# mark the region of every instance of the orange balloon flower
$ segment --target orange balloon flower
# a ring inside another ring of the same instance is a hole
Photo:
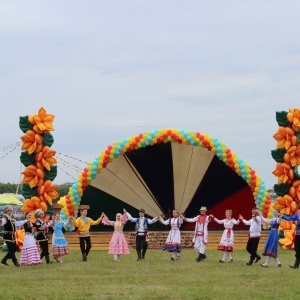
[[[43,184],[44,172],[35,165],[32,164],[28,166],[22,173],[24,176],[23,180],[21,181],[24,183],[28,183],[31,189],[32,188],[36,186],[39,186]]]
[[[290,108],[289,111],[288,115],[287,113],[287,118],[290,123],[292,123],[292,125],[293,129],[297,132],[300,131],[300,110],[299,110],[295,108]]]
[[[39,194],[42,201],[47,202],[51,205],[53,200],[59,197],[59,196],[56,190],[59,187],[55,185],[52,185],[52,183],[50,180],[46,180],[38,189],[38,194]]]
[[[33,130],[37,133],[42,134],[40,133],[44,133],[46,134],[54,130],[54,128],[52,123],[53,121],[55,116],[51,114],[47,114],[45,109],[43,108],[44,107],[40,108],[37,115],[31,115],[28,117],[28,121],[32,124],[34,125]]]
[[[36,151],[37,152],[41,151],[42,147],[43,139],[40,134],[34,133],[36,132],[32,130],[28,130],[25,135],[21,136],[21,139],[23,142],[21,149],[22,150],[27,150],[29,154],[31,154]]]
[[[296,145],[298,146],[291,146],[287,151],[284,156],[284,161],[290,163],[293,167],[297,165],[300,165],[300,145]]]
[[[298,141],[297,135],[296,137],[293,129],[289,127],[285,127],[281,126],[278,128],[277,134],[276,132],[273,136],[274,138],[277,142],[277,148],[285,148],[286,150],[289,149],[290,146],[294,146],[297,145]]]
[[[57,161],[54,157],[54,156],[56,153],[56,151],[54,150],[50,150],[49,146],[44,146],[41,151],[37,153],[35,157],[36,161],[36,164],[39,169],[44,169],[45,167],[48,171],[50,170],[50,166],[56,164],[57,162]]]
[[[282,182],[285,183],[291,183],[294,178],[294,172],[290,164],[285,162],[283,163],[277,163],[276,165],[276,169],[271,173],[274,174],[277,178],[278,176],[278,183]]]

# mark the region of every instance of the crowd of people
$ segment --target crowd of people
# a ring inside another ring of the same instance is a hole
[[[250,220],[245,220],[241,214],[237,220],[232,217],[232,210],[226,209],[224,219],[219,219],[212,215],[207,215],[206,207],[201,207],[197,216],[192,218],[187,218],[174,208],[171,216],[165,221],[160,215],[151,219],[146,217],[144,208],[139,210],[139,216],[135,218],[124,209],[122,214],[117,212],[115,221],[110,221],[104,213],[95,221],[87,216],[89,205],[79,205],[80,217],[71,217],[65,222],[61,221],[60,211],[55,211],[51,220],[46,221],[42,209],[37,209],[34,214],[34,223],[31,213],[25,213],[25,220],[19,221],[14,220],[12,214],[13,208],[8,205],[3,208],[4,217],[0,218],[0,225],[4,227],[3,238],[7,245],[8,252],[1,260],[2,265],[8,266],[7,260],[12,260],[15,267],[41,264],[44,257],[47,264],[53,263],[50,258],[48,241],[47,228],[52,228],[52,251],[54,260],[59,263],[63,263],[62,257],[69,254],[68,244],[64,235],[63,228],[70,224],[78,229],[80,247],[83,261],[86,262],[91,248],[90,227],[102,223],[115,228],[109,246],[108,253],[113,255],[116,262],[120,261],[121,255],[129,254],[129,248],[123,232],[123,228],[127,221],[135,222],[137,261],[144,260],[148,246],[148,226],[158,221],[165,225],[169,225],[170,229],[168,236],[162,250],[172,253],[171,260],[175,261],[179,259],[182,250],[180,228],[183,222],[196,223],[192,242],[197,253],[196,262],[201,262],[206,259],[205,249],[208,242],[208,223],[213,221],[224,225],[224,231],[217,249],[223,252],[223,257],[218,261],[222,263],[227,262],[232,264],[233,260],[232,254],[234,246],[234,239],[233,226],[242,222],[249,226],[249,236],[246,249],[250,256],[250,260],[245,264],[249,266],[260,261],[261,257],[257,252],[259,242],[261,237],[262,221],[270,225],[270,232],[266,241],[262,254],[267,260],[259,265],[264,268],[268,268],[271,258],[274,258],[276,267],[282,267],[278,257],[278,228],[282,219],[293,222],[297,221],[295,241],[295,263],[288,267],[295,269],[299,268],[300,258],[300,210],[292,216],[284,215],[274,208],[274,217],[270,219],[264,218],[257,208],[252,208],[252,216]],[[15,254],[18,249],[16,242],[15,234],[17,227],[23,227],[25,235],[19,263]]]

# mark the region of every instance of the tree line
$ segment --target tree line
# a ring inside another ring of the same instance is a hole
[[[7,193],[11,193],[15,194],[17,190],[17,187],[19,191],[18,193],[20,194],[22,190],[22,186],[20,184],[19,189],[18,186],[18,184],[10,183],[4,183],[0,182],[0,194]],[[65,196],[68,192],[71,185],[72,184],[62,184],[64,185],[59,185],[57,191],[59,195],[59,197]]]

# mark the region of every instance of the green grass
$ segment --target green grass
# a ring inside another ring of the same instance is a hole
[[[1,266],[1,279],[0,299],[10,300],[27,299],[27,300],[62,299],[165,299],[171,300],[184,299],[218,299],[222,300],[245,299],[300,299],[299,281],[300,269],[296,270],[290,269],[288,265],[294,263],[294,251],[279,251],[282,268],[276,268],[274,260],[271,261],[269,268],[261,268],[258,263],[251,266],[246,265],[250,255],[244,250],[238,250],[233,253],[234,263],[219,263],[222,253],[216,250],[206,250],[208,258],[204,261],[199,263],[195,262],[196,254],[194,250],[186,250],[182,252],[180,260],[174,262],[170,260],[170,254],[166,252],[157,250],[148,250],[145,261],[136,261],[135,251],[133,249],[130,254],[122,257],[120,262],[113,262],[113,255],[108,255],[106,251],[91,251],[88,262],[82,262],[80,251],[73,251],[64,258],[64,264],[46,265],[44,259],[42,265],[16,268],[9,260],[10,267]],[[264,258],[259,262],[264,262]]]

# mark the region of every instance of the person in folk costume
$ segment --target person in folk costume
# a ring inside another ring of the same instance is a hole
[[[297,212],[292,216],[286,215],[282,215],[282,219],[286,220],[287,221],[293,221],[291,222],[297,221],[296,230],[295,240],[294,243],[295,257],[296,257],[294,265],[289,265],[289,267],[295,269],[299,268],[300,258],[300,203],[298,206],[298,212]]]
[[[262,220],[259,213],[257,208],[253,208],[252,211],[252,218],[248,221],[244,219],[242,215],[239,216],[239,219],[246,225],[250,225],[249,232],[249,237],[246,248],[247,251],[250,255],[250,259],[248,263],[245,263],[250,266],[254,263],[257,263],[261,258],[262,257],[257,254],[257,250],[259,242],[261,235]]]
[[[4,232],[3,239],[6,243],[7,244],[8,252],[3,258],[0,263],[8,267],[7,260],[11,259],[16,267],[20,266],[15,255],[15,254],[18,249],[16,243],[15,237],[16,227],[22,226],[23,224],[27,222],[27,220],[17,221],[16,220],[12,218],[12,215],[13,209],[11,205],[5,205],[2,211],[4,213],[4,217],[0,219],[0,225],[4,227]]]
[[[233,226],[239,224],[241,220],[236,220],[230,216],[232,216],[232,210],[228,209],[225,212],[225,219],[221,220],[220,220],[216,218],[212,215],[210,215],[211,218],[219,224],[224,224],[225,229],[221,238],[220,244],[219,245],[217,249],[221,251],[223,251],[223,255],[222,259],[219,260],[220,264],[225,262],[227,257],[228,257],[228,261],[229,263],[233,262],[233,259],[229,252],[233,252],[234,236],[233,229],[232,231]]]
[[[116,216],[116,220],[114,221],[110,221],[105,214],[106,213],[102,213],[102,218],[103,216],[102,222],[105,226],[106,225],[114,226],[114,232],[111,240],[109,244],[109,249],[108,253],[110,254],[114,254],[114,261],[120,261],[120,256],[122,255],[129,254],[129,249],[123,232],[123,228],[127,221],[127,217],[125,213],[122,215],[121,213],[117,213]]]
[[[62,256],[68,255],[69,253],[68,244],[65,237],[64,236],[63,231],[63,227],[67,226],[71,222],[72,218],[71,216],[66,222],[61,221],[60,216],[60,211],[63,206],[63,205],[58,204],[54,204],[54,213],[52,217],[52,220],[49,225],[50,226],[54,229],[52,237],[52,250],[54,259],[59,263],[63,263]]]
[[[139,213],[139,217],[137,218],[133,218],[124,208],[123,212],[127,215],[128,220],[132,222],[136,222],[135,230],[136,232],[136,247],[137,257],[138,255],[137,261],[139,261],[145,259],[145,255],[147,250],[148,244],[148,225],[155,223],[159,219],[155,218],[151,219],[145,217],[145,210],[140,208]]]
[[[183,219],[179,217],[179,213],[175,208],[173,211],[173,217],[166,220],[163,220],[159,215],[158,219],[161,223],[165,225],[169,225],[171,228],[164,246],[163,245],[163,250],[170,252],[172,252],[172,256],[171,259],[172,261],[177,260],[180,258],[179,254],[182,250],[181,241],[180,227],[183,223]]]
[[[33,222],[33,225],[36,229],[37,233],[36,240],[39,243],[41,250],[40,258],[42,259],[44,256],[47,264],[51,264],[54,262],[50,261],[49,252],[48,236],[47,234],[48,228],[50,223],[47,220],[47,222],[43,219],[44,217],[44,213],[42,209],[37,209],[34,214],[36,220],[34,224]]]
[[[268,267],[270,261],[272,256],[275,259],[276,263],[276,267],[281,267],[281,264],[278,257],[278,229],[281,222],[282,218],[277,208],[275,208],[274,211],[274,217],[275,218],[267,219],[262,216],[261,217],[263,222],[270,224],[270,232],[266,241],[262,255],[267,256],[266,258],[266,262],[262,264],[259,265],[262,267]]]
[[[200,210],[200,215],[197,216],[193,218],[187,218],[183,216],[182,217],[184,221],[189,222],[196,222],[195,227],[195,231],[194,236],[192,241],[194,245],[194,247],[198,254],[198,256],[196,259],[197,262],[201,262],[208,257],[205,255],[205,250],[208,240],[208,229],[207,231],[208,224],[211,220],[211,218],[207,215],[206,214],[207,210],[206,207],[201,207]]]
[[[71,224],[79,229],[77,231],[79,235],[80,248],[82,253],[83,261],[85,262],[87,261],[87,257],[89,253],[92,246],[90,236],[90,226],[95,225],[99,225],[102,220],[102,216],[101,216],[95,221],[88,217],[87,218],[87,213],[90,206],[88,205],[79,205],[78,208],[80,213],[80,217],[76,218],[76,221],[73,217],[71,223]]]
[[[40,264],[42,263],[38,248],[33,234],[33,223],[30,221],[32,216],[30,212],[26,212],[25,217],[27,221],[23,225],[23,227],[25,232],[25,236],[22,249],[21,252],[20,261],[20,265],[27,265],[25,266]]]

